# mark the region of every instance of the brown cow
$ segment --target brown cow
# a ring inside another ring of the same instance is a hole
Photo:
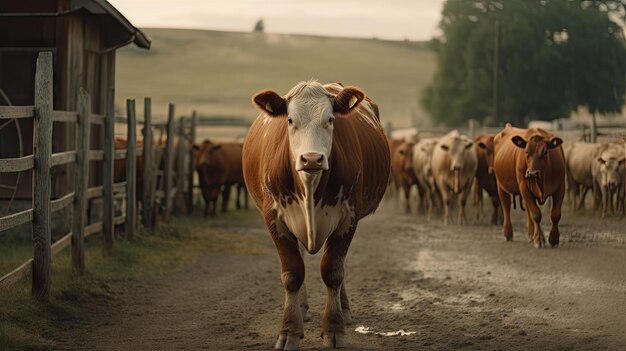
[[[493,208],[491,219],[491,224],[498,225],[498,211],[500,203],[498,197],[496,181],[495,175],[493,171],[494,141],[494,135],[488,134],[484,134],[475,138],[476,151],[478,159],[478,164],[474,186],[474,204],[477,208],[477,219],[479,219],[482,212],[483,189],[487,192],[491,200]]]
[[[498,188],[498,193],[504,214],[503,233],[507,241],[512,240],[513,234],[510,216],[511,195],[520,194],[526,206],[528,225],[528,236],[537,248],[545,246],[545,239],[540,226],[542,215],[537,203],[544,204],[548,197],[552,197],[552,207],[551,214],[552,226],[549,237],[550,244],[554,247],[558,247],[560,234],[558,226],[561,216],[561,208],[565,192],[565,161],[561,139],[542,129],[536,128],[524,129],[514,128],[508,123],[505,128],[494,137],[494,169],[496,176]]]
[[[237,187],[236,206],[237,210],[241,208],[240,197],[243,189],[244,194],[245,208],[248,209],[248,200],[243,178],[242,161],[242,144],[233,142],[227,143],[214,143],[207,139],[200,145],[194,145],[196,170],[198,174],[200,186],[205,203],[204,215],[216,216],[216,203],[221,191],[222,197],[222,212],[227,212],[231,189],[233,185]]]
[[[345,347],[345,324],[352,320],[344,283],[344,261],[359,220],[375,211],[385,191],[390,171],[390,157],[387,141],[379,120],[376,104],[358,88],[344,87],[337,83],[323,86],[315,81],[298,83],[284,98],[272,91],[262,91],[252,99],[262,112],[252,125],[244,145],[243,159],[245,180],[251,195],[263,216],[280,258],[285,298],[282,327],[275,348],[287,350],[298,349],[303,333],[303,314],[306,310],[306,292],[304,286],[305,268],[300,248],[314,255],[325,245],[321,266],[321,274],[328,292],[322,326],[324,347]]]
[[[391,155],[391,177],[395,186],[396,193],[399,194],[399,190],[402,189],[404,193],[405,203],[405,213],[411,213],[410,197],[411,187],[414,185],[418,185],[413,167],[412,157],[413,159],[413,149],[414,143],[410,142],[403,142],[395,148],[395,151]],[[418,190],[420,193],[420,199],[423,199],[423,193],[418,186]]]

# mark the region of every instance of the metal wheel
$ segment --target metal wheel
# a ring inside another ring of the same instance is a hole
[[[22,172],[11,172],[7,173],[0,173],[0,199],[8,199],[8,202],[4,203],[4,200],[0,205],[0,215],[8,214],[15,198],[19,187],[22,175]],[[20,158],[25,156],[24,154],[23,139],[21,129],[17,119],[11,119],[9,120],[0,120],[0,140],[7,140],[8,137],[13,135],[17,136],[17,146],[10,148],[6,148],[5,152],[0,155],[0,158]],[[11,102],[5,93],[0,88],[0,97],[2,97],[5,105],[12,106]],[[5,176],[14,174],[14,176]]]

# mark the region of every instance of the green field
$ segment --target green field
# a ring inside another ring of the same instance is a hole
[[[299,81],[315,78],[324,83],[339,81],[347,85],[359,86],[380,105],[383,122],[391,121],[395,127],[409,127],[415,120],[418,126],[430,125],[429,118],[419,105],[420,94],[425,86],[430,82],[435,71],[435,56],[424,43],[275,34],[245,33],[168,29],[145,29],[154,42],[150,51],[146,51],[130,46],[118,51],[116,73],[117,109],[123,111],[124,99],[131,97],[142,99],[145,95],[153,98],[155,119],[164,118],[167,102],[176,102],[177,114],[188,114],[195,109],[202,115],[216,116],[239,116],[253,119],[258,114],[249,101],[252,95],[263,89],[272,89],[283,95]]]

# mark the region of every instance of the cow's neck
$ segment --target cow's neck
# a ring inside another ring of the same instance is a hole
[[[317,233],[315,213],[315,196],[322,177],[322,171],[315,174],[311,174],[304,172],[296,172],[304,190],[303,203],[303,207],[306,226],[307,238],[309,247],[306,249],[310,252],[314,251],[314,246],[317,241],[316,237]]]

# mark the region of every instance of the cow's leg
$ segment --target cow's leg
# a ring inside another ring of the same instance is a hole
[[[417,214],[421,213],[425,214],[427,210],[427,203],[426,194],[427,194],[426,190],[422,184],[421,186],[419,182],[416,182],[416,184],[418,192],[419,199],[418,200],[418,205]]]
[[[466,187],[466,188],[462,190],[460,194],[457,194],[458,198],[458,217],[457,224],[466,224],[467,220],[465,211],[465,207],[467,200],[467,198],[471,190],[471,187],[472,183],[470,182]]]
[[[609,202],[608,195],[608,189],[605,185],[600,187],[601,197],[601,205],[602,203],[601,212],[601,218],[605,218],[608,206],[608,200]]]
[[[558,247],[560,238],[560,234],[559,230],[558,225],[560,221],[561,217],[562,204],[564,199],[565,187],[562,183],[557,190],[552,196],[552,207],[550,216],[552,224],[549,236],[549,241],[550,245],[554,248]]]
[[[403,182],[403,186],[402,184],[404,194],[405,202],[405,212],[408,214],[412,213],[411,212],[410,195],[411,185],[406,182]]]
[[[240,210],[241,208],[241,204],[240,200],[242,189],[242,185],[240,184],[236,184],[237,189],[236,198],[236,209]]]
[[[588,193],[590,188],[585,186],[581,186],[583,187],[583,191],[581,197],[580,202],[578,205],[578,209],[584,209],[585,205],[586,197]]]
[[[303,281],[302,285],[300,289],[300,304],[301,314],[304,322],[305,321],[309,321],[310,317],[308,313],[309,308],[308,299],[308,295],[306,287],[306,283]],[[299,250],[301,257],[304,257],[305,253],[305,249],[303,245],[299,242]]]
[[[231,188],[231,186],[229,185],[224,185],[224,187],[222,191],[222,211],[223,213],[227,212],[229,203]]]
[[[344,276],[344,281],[342,285],[341,286],[340,298],[341,302],[342,313],[344,318],[344,323],[347,325],[352,325],[354,321],[353,318],[348,297],[346,290],[345,277],[345,273]]]
[[[285,230],[278,231],[274,223],[267,223],[267,225],[278,251],[281,264],[281,280],[285,290],[285,301],[283,315],[282,327],[274,349],[287,350],[299,350],[300,340],[304,337],[303,329],[303,324],[302,311],[300,307],[300,290],[304,282],[305,270],[305,266],[299,251],[297,239],[292,234]]]
[[[246,185],[244,183],[243,187],[244,193],[244,207],[246,210],[249,209],[249,205],[248,200],[249,202],[249,197]]]
[[[534,197],[528,188],[523,183],[519,185],[521,192],[521,198],[526,204],[526,209],[534,226],[533,237],[533,243],[536,248],[541,248],[545,246],[545,238],[541,229],[540,225],[542,217],[541,208],[538,206]]]
[[[527,223],[527,237],[529,242],[533,242],[534,230],[534,224],[531,211],[526,211]]]
[[[451,196],[449,192],[445,190],[441,192],[442,199],[444,210],[444,225],[446,225],[447,226],[450,220],[450,214]]]
[[[491,200],[493,208],[491,219],[491,221],[492,225],[497,225],[498,223],[498,216],[500,204],[497,196],[491,196]]]
[[[483,214],[483,190],[481,186],[480,186],[477,178],[474,178],[473,204],[476,210],[476,222],[480,221],[481,218]]]
[[[321,272],[322,278],[327,287],[327,300],[322,322],[323,336],[323,341],[324,347],[331,348],[341,348],[346,347],[344,319],[342,310],[341,295],[342,286],[344,281],[344,261],[353,236],[356,228],[356,222],[353,222],[346,233],[334,233],[327,241],[325,246],[324,255],[321,261]]]
[[[512,241],[513,237],[512,225],[510,217],[511,205],[511,195],[509,194],[499,187],[498,188],[498,197],[499,197],[503,212],[503,234],[506,241]]]

